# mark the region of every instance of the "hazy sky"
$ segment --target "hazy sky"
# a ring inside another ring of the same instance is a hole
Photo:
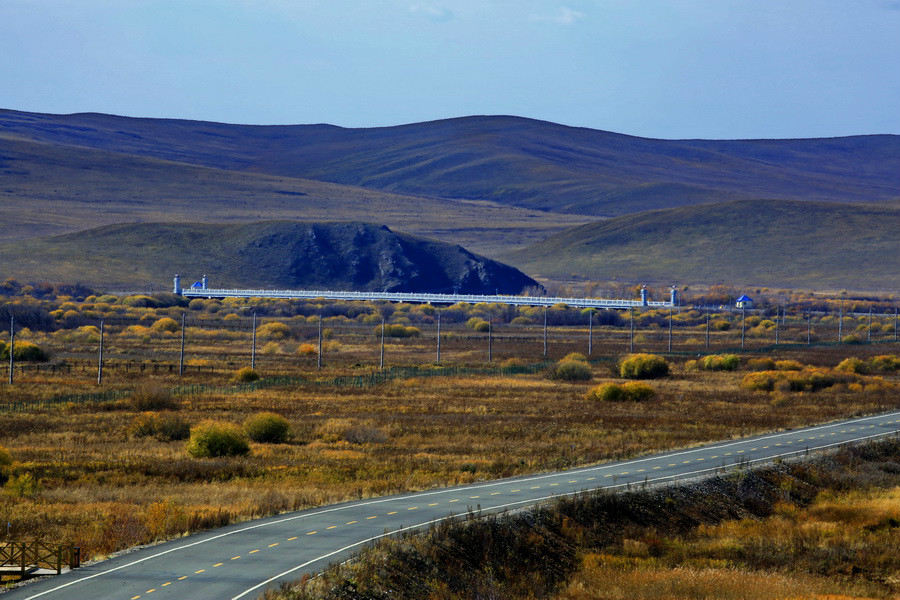
[[[473,114],[510,114],[649,137],[676,138],[816,137],[872,133],[900,133],[900,0],[110,0],[0,0],[0,107],[39,112],[102,112],[133,116],[169,117],[258,124],[327,123],[351,127],[390,125]]]

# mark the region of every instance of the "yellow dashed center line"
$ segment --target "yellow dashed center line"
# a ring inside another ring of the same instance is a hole
[[[520,489],[513,489],[515,490],[511,490],[511,493],[519,492],[522,490]]]
[[[236,560],[240,558],[241,556],[242,555],[238,555],[233,557],[229,560]]]
[[[456,499],[452,499],[447,502],[457,502],[460,500]]]
[[[695,460],[699,461],[703,461],[706,459],[702,458],[698,458]]]
[[[268,548],[274,547],[280,544],[276,542],[277,543],[273,543],[267,546],[270,547]]]
[[[131,600],[137,600],[142,597],[139,595],[132,597]]]
[[[418,508],[417,506],[415,507],[411,507],[406,510],[414,510]]]
[[[713,455],[708,458],[714,459],[719,457],[718,456],[718,455]]]
[[[490,494],[493,496],[494,495],[498,495],[502,493],[500,492],[495,492]]]
[[[255,549],[251,551],[250,550],[249,554],[253,554],[254,553],[259,552],[259,549]]]
[[[608,474],[603,477],[609,478],[607,477],[611,477],[614,475],[610,474]]]
[[[375,519],[378,517],[376,516],[371,516],[366,518],[368,519],[366,520],[370,520]]]
[[[557,486],[560,484],[558,483],[553,483],[549,484],[549,486]]]
[[[156,590],[154,587],[153,589],[147,590],[145,593],[147,594],[155,592]]]
[[[189,577],[187,576],[181,576],[183,577],[179,577],[178,580],[180,581],[185,579]]]
[[[295,537],[288,538],[287,541],[292,541],[298,539],[298,537],[297,536],[293,536]]]
[[[349,525],[357,523],[359,521],[350,521],[345,524]]]
[[[329,530],[332,529],[336,528],[338,526],[328,526],[330,527],[325,528]]]
[[[667,465],[670,467],[678,466],[676,464],[676,463],[672,463]]]
[[[596,479],[596,477],[591,477],[587,478],[587,481],[591,481]]]
[[[577,480],[572,480],[567,483],[576,483],[579,481]]]
[[[199,574],[205,572],[205,569],[202,569],[195,571],[195,574]],[[238,556],[237,558],[239,558]]]
[[[661,469],[661,466],[656,466],[652,468],[655,470]]]
[[[436,506],[439,504],[437,503],[431,503],[427,506]]]
[[[214,567],[219,567],[223,565],[225,563],[219,562],[221,563],[214,564],[213,567],[216,568]]]
[[[541,486],[531,486],[530,490],[531,489],[540,489]]]
[[[317,533],[317,531],[312,531],[310,532],[309,532],[305,535],[313,535]]]
[[[163,586],[160,587],[164,587],[168,586],[172,584],[172,582],[168,582],[161,585]]]
[[[471,496],[468,498],[472,499],[476,499],[481,497],[478,495],[474,496]]]
[[[386,514],[390,515],[397,514],[398,511],[393,511]]]

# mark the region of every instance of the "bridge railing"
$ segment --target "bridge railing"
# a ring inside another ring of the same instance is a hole
[[[248,297],[314,299],[319,298],[341,300],[373,300],[439,304],[476,303],[495,303],[522,306],[553,306],[559,304],[583,308],[672,307],[672,302],[610,299],[533,296],[453,294],[336,291],[332,290],[275,290],[231,289],[208,289],[186,288],[181,290],[182,296],[199,298],[218,297]]]
[[[9,542],[0,542],[0,573],[9,574],[17,574],[24,577],[39,569],[55,570],[58,575],[62,572],[63,567],[76,568],[80,566],[80,548],[75,546],[63,544],[54,544],[37,541],[25,542],[11,541]]]

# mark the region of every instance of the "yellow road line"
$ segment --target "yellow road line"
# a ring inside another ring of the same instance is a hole
[[[293,536],[295,537],[288,538],[287,541],[292,541],[298,539],[298,536]]]
[[[452,499],[447,502],[457,502],[460,500],[456,499]]]
[[[398,511],[393,511],[386,514],[390,515],[397,514]]]
[[[309,532],[305,535],[313,535],[317,533],[317,531],[312,531],[310,532]]]
[[[133,597],[132,596],[131,600],[137,600],[142,597],[139,595],[137,595]]]
[[[268,546],[269,548],[274,547],[280,544],[276,542],[277,543],[273,543],[269,545]]]
[[[225,563],[219,562],[221,563],[214,564],[213,567],[216,568],[214,567],[219,567],[223,565]]]
[[[359,521],[354,521],[356,520],[345,523],[348,525],[357,523]]]
[[[259,549],[255,549],[249,552],[249,554],[255,553],[260,551],[259,550]]]
[[[325,528],[329,530],[332,529],[336,528],[338,526],[328,526],[330,527]]]
[[[199,574],[205,572],[205,569],[202,569],[195,571],[195,574]]]
[[[188,578],[188,576],[183,576],[178,578],[179,581]]]
[[[378,517],[376,516],[371,516],[366,518],[368,519],[366,520],[370,520],[375,519]]]
[[[168,586],[172,584],[172,582],[168,582],[161,585],[163,586],[160,587],[164,587]]]
[[[439,504],[437,503],[431,503],[427,506],[436,506]]]
[[[157,589],[153,588],[151,589],[144,593],[146,593],[147,594],[155,592],[156,590]]]

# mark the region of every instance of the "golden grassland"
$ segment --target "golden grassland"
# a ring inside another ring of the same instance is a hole
[[[889,329],[878,329],[878,345],[772,346],[769,333],[749,338],[738,371],[714,372],[692,369],[688,361],[706,353],[702,315],[679,314],[670,376],[650,382],[656,396],[645,402],[600,402],[587,398],[590,387],[615,380],[614,364],[630,347],[626,325],[595,327],[592,381],[575,383],[548,380],[543,374],[506,376],[495,373],[397,379],[366,389],[305,383],[236,391],[230,386],[234,371],[250,363],[250,328],[243,302],[201,301],[192,309],[187,335],[187,373],[177,375],[181,307],[141,307],[103,296],[85,303],[62,300],[51,306],[56,329],[18,334],[51,352],[52,362],[16,371],[16,383],[0,387],[0,405],[47,400],[62,394],[118,390],[125,393],[151,385],[163,390],[186,384],[212,385],[214,390],[175,396],[172,405],[157,410],[193,426],[209,419],[238,424],[257,412],[272,411],[289,419],[292,434],[287,444],[252,443],[249,456],[198,459],[187,454],[184,440],[166,441],[136,434],[135,423],[146,416],[129,397],[105,402],[68,402],[24,410],[0,410],[0,443],[14,460],[3,476],[8,481],[0,499],[0,518],[12,524],[6,539],[43,539],[80,545],[86,558],[102,557],[118,550],[240,520],[344,500],[563,468],[884,410],[897,405],[897,373],[844,374],[837,384],[811,393],[776,385],[772,391],[755,391],[742,385],[754,356],[767,356],[830,373],[848,356],[866,358],[896,351]],[[325,320],[324,369],[316,370],[317,315],[269,318],[289,326],[285,329],[259,323],[256,367],[262,376],[301,376],[310,381],[376,372],[381,342],[373,330],[382,317],[361,309],[357,318],[331,317]],[[434,323],[426,308],[400,305],[389,320],[422,329],[420,337],[386,340],[386,365],[429,366],[435,357]],[[542,362],[540,312],[518,311],[529,323],[496,327],[492,348],[494,365]],[[443,323],[442,364],[486,368],[488,337],[464,325],[466,317],[487,313],[475,305],[457,320]],[[553,326],[550,335],[550,359],[586,350],[587,330],[582,326]],[[641,316],[636,350],[665,352],[668,334],[653,310]],[[82,319],[105,316],[106,373],[102,387],[96,381],[98,331]],[[733,328],[713,329],[711,352],[735,347],[739,333]],[[780,339],[806,340],[806,324],[796,319]],[[869,323],[847,317],[847,331]],[[761,318],[753,327],[768,327]]]

